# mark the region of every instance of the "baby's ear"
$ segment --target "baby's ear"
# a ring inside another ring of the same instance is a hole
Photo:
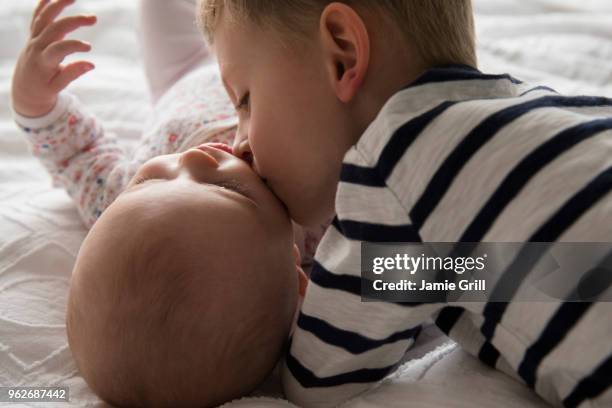
[[[294,258],[296,265],[301,265],[301,255],[300,250],[297,244],[294,244],[293,251]]]
[[[308,277],[299,264],[296,264],[296,271],[298,275],[299,293],[301,297],[305,296],[306,291],[308,283]]]
[[[301,257],[300,252],[298,247],[295,243],[293,250],[296,269],[298,275],[299,293],[302,297],[305,295],[307,284],[308,286],[308,278],[301,266]]]

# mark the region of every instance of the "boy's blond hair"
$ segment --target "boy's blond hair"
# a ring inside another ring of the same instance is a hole
[[[476,67],[475,36],[473,13],[471,0],[343,0],[339,2],[352,6],[358,11],[373,11],[395,23],[407,41],[415,47],[426,67],[450,64],[463,64]],[[209,43],[212,43],[219,17],[227,7],[231,18],[239,20],[244,18],[261,26],[268,26],[293,39],[303,39],[317,27],[319,17],[326,6],[334,1],[326,0],[198,0],[197,24]]]

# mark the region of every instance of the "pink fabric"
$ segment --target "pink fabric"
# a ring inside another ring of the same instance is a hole
[[[138,31],[143,54],[145,71],[149,84],[152,102],[156,103],[159,99],[170,87],[187,73],[204,64],[212,63],[213,60],[195,23],[195,0],[139,0],[139,8]]]

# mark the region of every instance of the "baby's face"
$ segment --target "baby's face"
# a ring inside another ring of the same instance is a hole
[[[139,195],[145,201],[151,198],[151,194],[155,195],[165,191],[170,195],[174,188],[187,189],[191,192],[180,199],[218,207],[239,206],[249,211],[271,230],[285,230],[290,229],[286,207],[270,190],[246,162],[234,156],[228,145],[211,143],[192,148],[182,153],[155,157],[141,166],[126,188],[122,195]],[[218,231],[222,235],[224,231]]]
[[[337,70],[336,66],[327,66],[324,57],[316,42],[291,53],[276,40],[278,33],[259,29],[250,23],[242,20],[236,24],[229,23],[222,16],[215,35],[214,46],[225,88],[236,107],[239,115],[238,143],[248,141],[254,157],[254,169],[287,206],[292,219],[303,225],[321,224],[333,214],[335,194],[343,156],[352,143],[346,140],[352,139],[355,125],[348,121],[343,103],[336,97],[330,77]]]

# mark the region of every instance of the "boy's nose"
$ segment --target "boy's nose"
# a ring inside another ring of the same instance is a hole
[[[251,149],[247,139],[242,141],[238,141],[234,144],[233,148],[233,152],[235,156],[243,160],[250,165],[254,164],[253,163],[253,157]]]

